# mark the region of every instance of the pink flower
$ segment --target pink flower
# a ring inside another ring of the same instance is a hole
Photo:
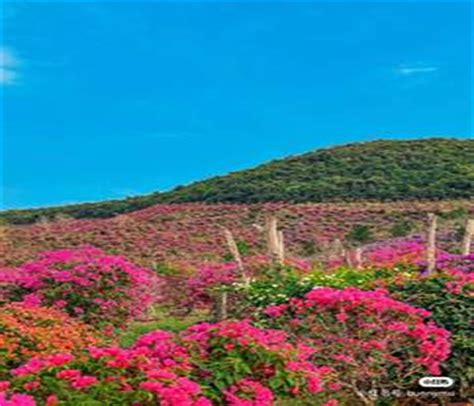
[[[336,315],[336,318],[339,322],[344,323],[348,320],[348,317],[346,313],[342,312],[341,312]]]
[[[276,305],[270,306],[265,309],[265,314],[271,317],[278,317],[282,315],[288,308],[288,305],[284,304],[280,304],[282,305]]]
[[[61,379],[68,380],[70,380],[78,378],[80,375],[81,377],[81,371],[76,369],[66,369],[59,372],[58,372],[56,376]]]
[[[71,385],[73,388],[77,389],[81,389],[89,387],[96,384],[98,382],[97,378],[93,376],[84,375],[74,379]]]
[[[224,394],[229,406],[273,406],[274,400],[273,392],[268,388],[258,382],[249,379],[245,379],[232,386],[224,392]]]
[[[3,406],[36,406],[36,403],[33,397],[30,396],[25,394],[14,394],[8,399],[4,393],[0,393],[0,405]]]
[[[11,384],[9,381],[0,381],[0,392],[4,392],[8,390]]]
[[[73,361],[75,357],[71,354],[67,353],[62,353],[64,354],[55,354],[48,357],[47,360],[50,366],[61,366]]]
[[[23,387],[27,390],[33,390],[39,388],[41,384],[40,381],[36,380],[32,381],[31,381],[24,384]]]
[[[55,395],[50,395],[46,400],[46,406],[56,406],[59,402],[58,397]]]

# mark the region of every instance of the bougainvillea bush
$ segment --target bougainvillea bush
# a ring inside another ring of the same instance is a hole
[[[466,256],[452,256],[443,260],[438,263],[439,270],[434,274],[392,285],[389,288],[393,297],[415,306],[423,307],[431,312],[430,319],[448,330],[452,333],[452,354],[445,366],[448,375],[455,380],[462,393],[465,397],[472,397],[474,385],[474,356],[472,350],[474,343],[472,315],[474,307],[474,254]]]
[[[168,332],[156,331],[142,336],[132,347],[125,349],[114,347],[92,348],[80,356],[73,356],[66,353],[53,356],[38,357],[13,370],[11,379],[0,383],[4,397],[24,396],[40,405],[76,405],[80,404],[190,406],[230,405],[235,406],[270,406],[283,399],[303,405],[325,404],[332,395],[332,389],[325,389],[325,382],[332,372],[329,367],[318,367],[307,361],[314,351],[304,346],[296,347],[288,342],[286,333],[280,331],[259,329],[246,322],[222,322],[217,324],[203,324],[194,326],[178,336]]]
[[[21,303],[13,303],[0,307],[0,379],[8,375],[9,371],[29,359],[37,356],[65,352],[77,352],[88,346],[98,345],[100,341],[97,332],[90,327],[58,310],[44,307],[34,307]]]
[[[66,250],[52,251],[41,254],[37,260],[26,263],[12,272],[12,269],[0,270],[0,279],[7,282],[0,285],[0,298],[6,301],[22,301],[26,303],[54,307],[93,325],[100,326],[105,325],[120,326],[130,319],[143,313],[148,307],[159,299],[161,280],[150,270],[134,265],[122,257],[107,254],[99,249],[87,247],[74,250]]]
[[[315,364],[327,365],[335,369],[334,383],[340,387],[340,393],[366,402],[367,391],[373,388],[411,388],[417,377],[425,375],[439,375],[442,371],[442,363],[448,359],[450,352],[450,333],[432,322],[425,321],[430,312],[393,299],[383,291],[365,291],[354,288],[339,289],[327,288],[316,288],[301,299],[293,299],[288,303],[269,307],[265,310],[267,325],[288,331],[294,340],[303,342],[314,349],[312,359]]]

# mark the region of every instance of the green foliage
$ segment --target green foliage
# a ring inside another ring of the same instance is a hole
[[[180,273],[181,272],[168,263],[164,262],[159,262],[161,263],[154,263],[152,264],[152,268],[158,275],[163,276],[172,276],[176,275]]]
[[[391,236],[394,237],[404,237],[408,235],[412,232],[414,227],[412,222],[406,221],[408,220],[404,220],[399,222],[398,222],[393,225],[390,231]]]
[[[352,227],[352,228],[350,232],[348,233],[346,237],[348,241],[355,243],[360,243],[362,244],[370,242],[373,240],[372,232],[368,225],[357,224]]]
[[[36,222],[42,217],[52,219],[62,214],[75,218],[105,218],[142,209],[158,203],[177,203],[196,202],[217,203],[221,202],[236,203],[253,203],[282,201],[293,202],[356,201],[366,200],[379,201],[461,199],[474,197],[474,140],[439,139],[406,141],[386,140],[353,144],[318,150],[301,155],[273,161],[249,170],[240,171],[179,187],[169,192],[133,197],[127,199],[32,210],[11,210],[0,213],[0,217],[9,223],[24,224]]]
[[[389,269],[367,269],[361,270],[343,267],[330,272],[317,271],[311,275],[311,281],[314,286],[323,286],[337,288],[357,287],[363,289],[369,289],[373,288],[376,281],[388,280],[393,277],[393,270]]]
[[[463,207],[459,207],[449,212],[441,214],[441,217],[448,220],[460,220],[465,219],[467,218],[469,213],[467,209]]]
[[[206,314],[196,311],[185,316],[177,316],[170,314],[170,310],[164,307],[155,307],[150,321],[138,322],[132,323],[128,325],[126,330],[121,333],[119,340],[122,347],[129,347],[142,335],[157,330],[163,330],[178,333],[184,330],[194,324],[204,321],[206,317]]]
[[[311,274],[302,276],[301,272],[290,267],[270,267],[263,271],[259,278],[254,280],[247,286],[243,284],[234,285],[234,291],[239,297],[237,304],[232,311],[237,316],[247,315],[256,309],[262,308],[274,304],[279,304],[287,302],[291,297],[301,297],[313,288],[314,284],[311,278]]]
[[[259,278],[252,281],[247,287],[242,284],[236,285],[235,290],[239,296],[238,304],[233,311],[239,316],[253,312],[257,314],[259,309],[272,305],[286,303],[289,299],[303,296],[315,287],[321,286],[337,288],[356,287],[363,289],[372,289],[376,286],[384,285],[395,278],[393,269],[368,269],[360,270],[348,268],[340,268],[330,272],[318,270],[305,274],[290,267],[272,267],[265,270]],[[408,275],[409,270],[403,271]]]
[[[450,279],[447,275],[439,274],[428,278],[411,280],[401,285],[392,285],[390,289],[394,297],[407,303],[430,310],[432,314],[431,318],[439,325],[452,332],[452,355],[445,366],[446,374],[460,383],[465,396],[470,389],[470,396],[473,396],[474,378],[474,339],[472,323],[472,310],[474,306],[474,297],[467,292],[461,293],[454,293],[447,288]]]
[[[246,241],[240,240],[236,242],[237,247],[241,255],[245,256],[249,254],[250,252],[251,247],[250,246]]]

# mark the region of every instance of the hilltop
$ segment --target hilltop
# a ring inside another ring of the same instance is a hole
[[[170,191],[125,199],[41,209],[21,210],[11,210],[0,213],[0,219],[11,224],[30,224],[40,219],[66,216],[77,218],[105,218],[142,209],[160,203],[249,203],[282,202],[294,203],[315,202],[399,201],[414,200],[432,201],[454,199],[470,199],[474,197],[474,140],[466,140],[441,138],[402,141],[386,140],[349,144],[310,152],[305,154],[272,161],[254,168],[212,178],[176,188]]]

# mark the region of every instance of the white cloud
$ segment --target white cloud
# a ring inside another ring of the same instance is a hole
[[[440,69],[436,66],[404,66],[402,67],[398,67],[396,70],[397,73],[401,75],[408,76],[421,74],[432,73],[437,71]]]
[[[15,84],[18,78],[18,67],[20,63],[18,59],[13,52],[9,49],[4,47],[0,47],[0,85],[10,85]]]

